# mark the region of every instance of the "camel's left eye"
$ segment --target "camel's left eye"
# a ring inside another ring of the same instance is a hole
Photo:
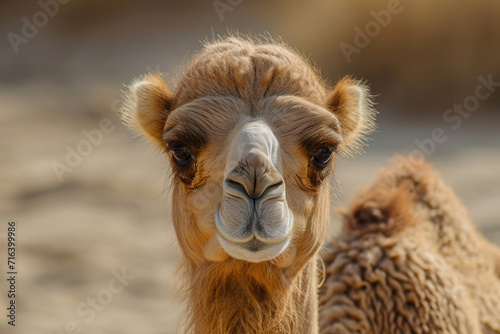
[[[173,148],[172,151],[173,156],[176,162],[180,164],[185,164],[191,160],[192,156],[191,152],[188,150],[186,146],[182,145]]]
[[[332,154],[332,150],[328,148],[320,148],[316,153],[313,158],[313,160],[315,164],[318,168],[322,168],[326,167],[331,158]]]

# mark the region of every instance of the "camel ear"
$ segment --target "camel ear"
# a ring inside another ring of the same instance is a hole
[[[133,82],[129,87],[129,91],[126,97],[126,101],[121,111],[122,118],[129,127],[135,132],[142,135],[160,145],[160,147],[164,147],[163,136],[164,127],[168,116],[171,110],[172,100],[173,96],[160,74],[147,74]]]
[[[371,98],[368,87],[361,82],[347,76],[340,80],[329,94],[327,103],[329,108],[339,120],[343,139],[343,149],[347,151],[352,150],[356,152],[361,150],[366,135],[370,134],[375,128],[374,120],[376,112],[371,108],[373,104]]]

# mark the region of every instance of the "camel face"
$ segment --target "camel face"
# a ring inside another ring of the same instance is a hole
[[[338,146],[343,143],[338,119],[329,110],[294,96],[273,96],[257,101],[252,108],[251,103],[226,98],[205,98],[185,104],[171,113],[166,122],[163,134],[176,182],[176,193],[183,192],[185,199],[173,198],[176,207],[182,207],[196,222],[196,228],[208,234],[202,248],[203,256],[211,261],[223,261],[229,257],[254,263],[272,260],[282,267],[291,261],[298,247],[312,240],[306,237],[305,230],[317,228],[312,221],[313,215],[322,215],[323,202],[328,202],[329,176],[333,175],[335,156]],[[328,217],[316,216],[316,221],[325,223],[317,225],[327,226]],[[192,229],[180,224],[179,229]],[[314,127],[314,133],[307,130]]]
[[[275,44],[256,44],[250,41],[233,38],[209,45],[192,60],[174,91],[170,91],[160,75],[147,75],[132,85],[129,101],[123,113],[128,123],[156,143],[168,156],[173,172],[173,218],[178,239],[184,254],[195,264],[219,262],[234,259],[247,263],[267,263],[285,269],[293,264],[299,269],[311,258],[320,246],[328,228],[331,179],[336,156],[357,145],[365,132],[372,129],[372,116],[366,89],[360,82],[347,78],[340,81],[331,91],[304,58],[284,46]]]

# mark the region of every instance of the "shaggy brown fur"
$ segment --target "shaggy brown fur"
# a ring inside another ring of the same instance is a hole
[[[317,282],[316,275],[317,253],[327,233],[330,220],[330,192],[335,156],[331,159],[327,168],[319,170],[310,162],[321,147],[336,148],[335,154],[358,148],[364,134],[373,129],[373,114],[367,89],[362,83],[346,77],[333,88],[328,87],[315,70],[302,56],[280,43],[256,42],[246,39],[233,37],[205,45],[202,51],[194,57],[174,89],[170,90],[159,75],[147,75],[132,84],[128,100],[122,112],[123,117],[130,126],[150,139],[167,154],[173,167],[172,190],[173,220],[178,240],[184,255],[182,266],[184,290],[180,293],[186,298],[188,331],[198,333],[317,333]],[[283,171],[282,176],[286,185],[286,202],[293,215],[292,241],[278,257],[270,261],[251,263],[230,257],[216,239],[215,214],[222,200],[223,172],[234,131],[250,120],[258,119],[266,123],[278,140]],[[172,158],[171,147],[180,143],[188,147],[195,161],[187,167],[180,167]]]
[[[382,171],[374,185],[357,195],[344,215],[344,230],[341,236],[327,245],[324,255],[328,277],[320,292],[320,333],[436,333],[487,334],[500,333],[500,251],[476,232],[465,209],[449,188],[444,185],[438,174],[422,161],[401,160],[393,167]]]

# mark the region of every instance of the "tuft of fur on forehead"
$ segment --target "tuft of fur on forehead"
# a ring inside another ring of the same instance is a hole
[[[308,98],[311,102],[322,104],[326,95],[325,85],[313,66],[306,59],[283,44],[271,43],[263,44],[247,39],[231,37],[218,42],[206,44],[203,50],[195,56],[175,90],[176,101],[175,106],[179,106],[200,97],[210,95],[231,95],[252,102],[271,95],[293,95]]]

